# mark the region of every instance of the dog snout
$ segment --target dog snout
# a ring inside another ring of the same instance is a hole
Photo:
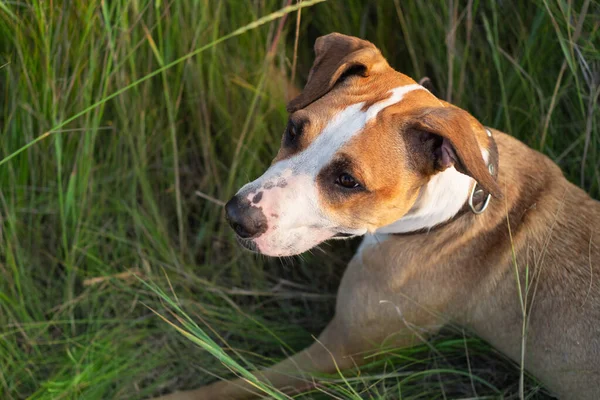
[[[244,239],[248,239],[258,237],[267,230],[267,220],[261,209],[251,204],[249,200],[243,198],[236,194],[225,206],[226,217],[231,227],[233,228],[237,235]]]

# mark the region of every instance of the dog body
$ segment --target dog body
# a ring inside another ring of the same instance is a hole
[[[440,100],[406,76],[393,70],[370,42],[333,33],[318,40],[315,46],[317,57],[304,91],[289,104],[290,120],[278,155],[265,175],[243,187],[226,207],[228,218],[244,246],[264,254],[278,256],[302,253],[327,239],[359,235],[366,235],[340,283],[335,316],[314,345],[273,367],[255,374],[280,389],[304,390],[309,386],[302,373],[332,373],[362,364],[365,354],[384,346],[408,347],[419,343],[448,323],[460,325],[480,336],[534,374],[561,398],[592,399],[600,398],[600,234],[600,203],[566,180],[557,166],[549,159],[506,134],[485,128],[467,112]],[[248,381],[237,380],[213,384],[195,391],[174,394],[172,399],[248,398],[261,393]]]
[[[481,216],[468,212],[451,223],[427,233],[368,237],[347,271],[338,295],[338,315],[348,308],[358,310],[367,302],[370,315],[364,315],[363,325],[382,330],[374,336],[381,338],[405,331],[407,327],[430,327],[430,333],[448,322],[467,328],[525,367],[561,398],[594,399],[600,394],[600,298],[597,275],[600,252],[594,240],[600,226],[598,203],[565,179],[559,169],[546,157],[530,149],[510,136],[494,131],[500,155],[500,184],[504,189],[504,200],[493,201]],[[364,328],[355,327],[348,332],[362,332]]]

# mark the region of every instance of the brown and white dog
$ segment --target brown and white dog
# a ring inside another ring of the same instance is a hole
[[[365,353],[386,345],[411,346],[449,322],[471,330],[530,371],[562,399],[600,399],[600,204],[579,188],[569,183],[551,160],[504,133],[483,126],[466,111],[440,100],[408,77],[392,69],[373,43],[336,33],[319,38],[315,44],[316,58],[303,92],[288,104],[289,120],[279,152],[270,168],[259,178],[243,187],[226,206],[227,218],[245,247],[269,256],[297,255],[328,239],[361,235],[366,237],[347,268],[339,289],[335,316],[314,345],[284,361],[255,375],[278,388],[301,390],[309,387],[301,373],[332,373],[362,364]],[[254,385],[240,379],[168,396],[172,399],[242,399],[261,395]]]

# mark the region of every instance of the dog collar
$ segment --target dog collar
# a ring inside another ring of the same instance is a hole
[[[482,214],[487,208],[491,199],[491,194],[486,192],[481,188],[478,189],[479,184],[475,182],[471,190],[468,201],[468,206],[474,214]],[[497,174],[496,175],[498,159],[497,148],[490,129],[486,127],[485,129],[490,142],[490,151],[488,169],[491,175],[496,178]],[[479,203],[474,199],[479,198]],[[478,206],[482,201],[482,205]],[[492,156],[494,153],[495,157]]]

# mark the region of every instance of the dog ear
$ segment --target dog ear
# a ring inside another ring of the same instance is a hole
[[[433,135],[434,141],[431,150],[433,152],[434,166],[438,171],[454,166],[459,172],[470,176],[489,193],[496,198],[502,198],[502,193],[500,188],[483,157],[476,135],[481,135],[485,140],[489,140],[483,126],[473,117],[465,111],[456,106],[430,108],[420,112],[410,123],[410,127],[426,134]]]
[[[287,110],[291,113],[307,106],[329,92],[341,78],[350,75],[355,75],[367,76],[377,69],[388,65],[378,49],[370,42],[358,38],[335,33],[320,37],[316,40],[314,48],[316,57],[309,74],[308,81],[301,94],[288,103]]]

